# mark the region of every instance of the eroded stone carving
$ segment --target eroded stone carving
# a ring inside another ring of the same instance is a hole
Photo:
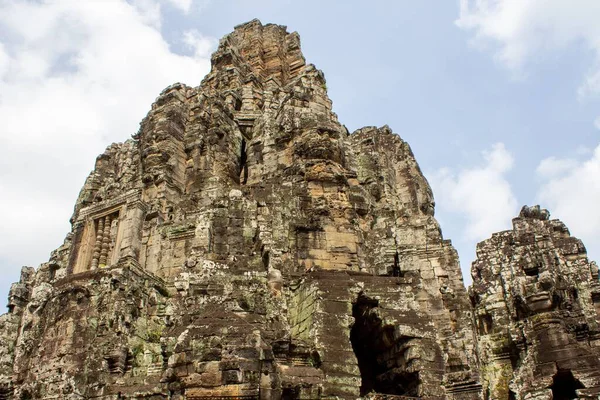
[[[283,399],[379,398],[482,399],[475,330],[479,331],[486,388],[495,387],[497,359],[491,355],[489,336],[510,319],[486,304],[485,283],[476,277],[483,298],[476,306],[477,330],[459,269],[457,253],[435,221],[433,195],[408,145],[388,127],[367,127],[350,134],[338,121],[327,96],[324,75],[302,57],[298,35],[281,26],[254,21],[241,25],[223,39],[212,58],[212,70],[197,88],[175,83],[160,94],[132,140],[110,146],[97,161],[76,202],[71,232],[49,261],[35,272],[29,268],[11,293],[10,312],[0,318],[0,331],[6,340],[0,346],[0,399],[73,398],[124,399]],[[553,301],[533,289],[525,289],[512,306],[521,320],[552,307]],[[548,386],[575,379],[587,389],[591,379],[572,368],[557,370]],[[539,275],[539,285],[559,285],[528,261],[521,275]],[[546,223],[543,212],[530,209],[528,218]],[[590,307],[585,310],[588,332],[595,332]],[[579,265],[579,246],[564,239]],[[574,294],[567,290],[561,298],[564,309]],[[499,353],[516,354],[509,340]],[[484,278],[489,267],[481,260],[478,265]],[[591,290],[577,296],[600,297]],[[501,365],[500,374],[513,372]]]
[[[597,399],[600,393],[599,315],[595,301],[600,291],[597,265],[587,259],[585,248],[580,240],[570,236],[568,229],[559,220],[549,220],[549,211],[536,207],[523,207],[519,216],[513,220],[513,230],[497,233],[477,246],[477,259],[472,266],[473,284],[470,292],[478,327],[482,380],[487,399],[563,399],[582,398]]]
[[[456,253],[448,241],[444,241],[433,215],[432,193],[407,144],[387,128],[365,128],[351,134],[339,123],[328,98],[323,74],[303,59],[297,33],[288,34],[284,27],[251,21],[224,38],[212,58],[212,70],[197,89],[176,83],[162,92],[132,140],[111,146],[96,160],[96,166],[80,193],[73,218],[73,231],[52,258],[53,276],[37,274],[33,288],[44,287],[39,306],[22,316],[27,325],[17,337],[12,382],[18,396],[70,396],[76,392],[86,396],[137,398],[142,395],[194,398],[324,398],[334,396],[353,398],[373,390],[397,394],[457,398],[459,392],[475,398],[479,390],[468,301],[459,271]],[[361,383],[361,368],[350,339],[352,328],[357,336],[377,343],[378,352],[377,369],[373,384]],[[377,298],[377,321],[385,321],[385,330],[371,328],[358,311],[363,298]],[[51,338],[57,341],[52,350],[38,351]],[[431,355],[418,357],[415,349],[430,347]],[[71,382],[57,381],[57,375]]]

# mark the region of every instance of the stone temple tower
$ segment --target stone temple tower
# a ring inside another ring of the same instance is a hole
[[[212,70],[197,88],[176,84],[165,89],[153,104],[137,135],[124,143],[111,145],[98,159],[76,202],[71,232],[49,261],[36,271],[25,269],[22,281],[11,290],[11,311],[1,320],[8,340],[1,348],[2,398],[200,399],[205,398],[354,398],[371,393],[439,398],[476,399],[480,390],[469,300],[461,277],[456,250],[442,236],[434,216],[432,192],[407,144],[387,127],[367,127],[350,134],[332,111],[323,73],[304,61],[298,35],[279,25],[264,25],[256,20],[239,26],[222,40],[212,59]]]
[[[588,260],[585,248],[580,240],[571,236],[565,225],[560,220],[549,220],[549,211],[536,207],[523,207],[519,216],[513,220],[513,229],[495,234],[477,246],[477,258],[472,267],[473,285],[470,291],[478,333],[482,379],[486,395],[491,399],[570,399],[577,398],[598,399],[600,395],[600,287],[597,264]]]
[[[451,400],[568,398],[572,394],[591,397],[598,393],[598,317],[600,298],[597,267],[586,260],[583,245],[539,208],[525,209],[513,229],[480,244],[473,270],[475,284],[468,295],[464,286],[455,249],[443,236],[434,215],[434,196],[407,143],[385,125],[348,132],[333,113],[323,73],[303,59],[298,33],[288,33],[285,27],[252,20],[224,37],[212,57],[212,70],[196,88],[175,83],[159,95],[134,138],[108,147],[99,157],[75,204],[71,231],[49,261],[36,269],[24,267],[20,282],[13,285],[9,297],[9,312],[0,318],[0,400],[55,399],[155,400],[244,399],[354,399],[358,398]]]

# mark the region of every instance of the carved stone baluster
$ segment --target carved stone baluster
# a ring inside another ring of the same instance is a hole
[[[101,250],[104,227],[105,217],[98,219],[97,225],[96,236],[92,258],[90,269],[94,270],[98,268],[99,261]]]
[[[110,243],[111,216],[106,216],[105,219],[103,234],[99,262],[99,268],[106,267],[107,262]]]

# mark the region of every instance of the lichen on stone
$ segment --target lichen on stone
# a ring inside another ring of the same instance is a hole
[[[298,33],[288,33],[285,27],[251,20],[224,37],[212,57],[212,70],[197,87],[173,84],[160,93],[133,139],[109,146],[99,158],[76,200],[71,230],[62,246],[39,269],[25,268],[10,293],[8,313],[0,317],[0,399],[358,399],[546,399],[562,385],[570,385],[583,398],[598,394],[598,319],[600,299],[597,265],[588,261],[582,242],[570,236],[565,226],[538,207],[524,208],[512,231],[495,234],[478,246],[478,259],[473,265],[473,286],[467,295],[454,246],[444,238],[434,215],[434,196],[408,144],[388,127],[364,127],[350,134],[332,110],[324,74],[303,59]]]

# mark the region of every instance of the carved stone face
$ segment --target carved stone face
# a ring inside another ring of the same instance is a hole
[[[552,298],[548,292],[541,292],[526,297],[525,300],[528,307],[531,312],[535,314],[550,311],[552,308]]]
[[[11,288],[9,293],[8,302],[7,306],[10,312],[14,311],[18,308],[22,308],[27,304],[28,298],[28,292],[27,288],[23,285],[19,284],[13,284]]]
[[[303,159],[313,159],[330,160],[338,163],[342,163],[342,151],[339,142],[339,134],[338,132],[323,128],[313,128],[299,138],[294,144],[294,154]]]

